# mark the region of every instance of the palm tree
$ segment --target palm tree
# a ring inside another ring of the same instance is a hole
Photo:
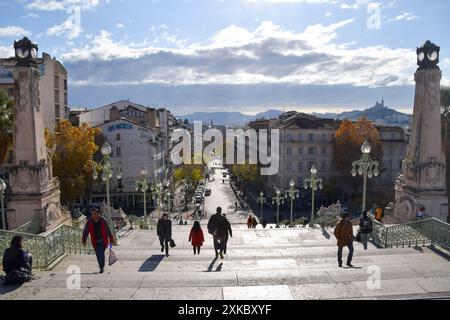
[[[5,92],[0,90],[0,165],[2,165],[6,159],[7,154],[9,149],[12,145],[13,141],[13,100],[9,98]]]

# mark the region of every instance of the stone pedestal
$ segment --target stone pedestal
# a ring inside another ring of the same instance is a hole
[[[59,184],[58,180],[52,176],[51,158],[46,147],[44,132],[43,114],[40,107],[39,92],[39,71],[36,66],[35,58],[31,57],[27,59],[21,59],[13,70],[15,93],[14,119],[13,164],[9,168],[11,195],[11,200],[8,204],[7,217],[9,229],[14,229],[32,220],[37,221],[40,227],[40,233],[51,229],[71,218],[61,210]]]
[[[410,141],[407,152],[407,157],[403,162],[402,175],[398,177],[396,184],[396,194],[393,218],[397,222],[401,222],[413,220],[418,209],[425,206],[427,214],[445,221],[447,217],[447,206],[445,168],[445,157],[442,144],[441,131],[440,96],[440,82],[442,74],[438,67],[431,68],[420,68],[415,75],[416,86],[414,108],[413,122]]]

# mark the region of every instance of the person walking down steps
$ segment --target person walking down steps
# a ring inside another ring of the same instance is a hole
[[[166,255],[166,257],[169,257],[169,243],[171,242],[172,238],[172,223],[167,213],[164,213],[157,223],[157,234],[159,238],[161,247],[161,252],[165,251]]]
[[[204,234],[199,221],[195,221],[193,226],[191,229],[189,236],[189,240],[193,247],[194,256],[196,254],[200,254],[200,250],[202,245],[203,245],[204,239]]]
[[[350,218],[349,214],[346,213],[336,226],[334,232],[334,234],[337,240],[338,252],[337,254],[338,258],[338,263],[339,267],[342,267],[342,257],[343,249],[346,245],[349,249],[349,253],[347,259],[347,266],[351,268],[354,266],[351,264],[354,250],[353,243],[354,238],[353,233],[353,227]]]

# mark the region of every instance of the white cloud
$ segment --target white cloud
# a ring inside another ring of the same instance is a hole
[[[14,51],[13,46],[1,46],[0,44],[0,57],[10,57],[14,56]]]
[[[418,19],[421,17],[416,16],[413,12],[409,12],[403,11],[401,13],[394,17],[390,19],[388,19],[388,22],[399,21],[409,21]]]
[[[81,26],[77,23],[71,19],[68,19],[61,24],[53,26],[48,29],[47,30],[45,34],[48,36],[59,36],[66,35],[69,40],[72,40],[76,38],[81,34],[82,30]]]
[[[90,10],[94,8],[103,3],[107,3],[110,1],[108,0],[53,0],[33,0],[25,6],[29,9],[45,11],[66,10],[72,6],[79,6],[83,10]]]
[[[126,26],[120,23],[117,23],[116,26],[118,28],[123,28]]]
[[[71,73],[74,85],[156,84],[185,85],[224,84],[273,84],[318,85],[387,86],[412,84],[416,57],[413,49],[394,49],[384,46],[357,47],[355,43],[341,43],[337,42],[339,30],[352,24],[354,20],[350,19],[327,25],[318,24],[309,26],[301,32],[287,30],[269,21],[262,22],[256,29],[252,30],[233,25],[219,31],[210,39],[204,43],[179,43],[173,48],[155,46],[153,42],[129,43],[114,40],[112,34],[104,31],[92,39],[88,46],[77,48],[61,56],[66,63],[76,65]],[[121,80],[116,80],[119,73]]]
[[[6,27],[0,27],[0,37],[13,37],[30,36],[31,34],[30,32],[21,27],[15,26],[8,26]]]

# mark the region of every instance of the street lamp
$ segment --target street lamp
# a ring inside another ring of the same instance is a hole
[[[276,204],[277,206],[277,216],[276,227],[279,228],[279,208],[281,204],[284,204],[284,198],[281,194],[281,192],[278,188],[276,191],[276,195],[272,198],[272,204]]]
[[[311,188],[312,192],[312,199],[311,208],[312,206],[311,213],[310,226],[313,227],[314,225],[314,216],[315,204],[314,200],[315,196],[315,191],[319,189],[318,188],[322,189],[323,187],[323,181],[321,178],[317,178],[317,170],[315,166],[316,165],[312,165],[311,170],[310,169],[311,174],[310,178],[305,179],[304,184],[304,188],[306,189]]]
[[[262,212],[263,208],[263,204],[266,203],[266,197],[265,199],[263,191],[261,191],[258,198],[257,199],[257,203],[260,203],[260,218],[262,219],[263,217]]]
[[[162,183],[159,182],[153,187],[152,192],[153,196],[153,200],[155,204],[158,209],[158,216],[160,219],[161,215],[161,208],[162,200],[161,202],[162,192]]]
[[[142,168],[140,174],[141,174],[141,178],[137,179],[135,185],[135,190],[143,193],[144,214],[144,219],[146,225],[147,222],[147,212],[146,193],[149,188],[148,177],[148,172],[146,168]]]
[[[286,198],[290,198],[291,211],[290,214],[290,225],[294,224],[293,223],[293,205],[294,200],[299,198],[299,189],[298,191],[295,187],[295,184],[293,180],[291,180],[289,186],[290,184],[289,189],[288,188],[285,192],[285,196]]]
[[[97,169],[102,171],[101,180],[106,183],[107,206],[107,211],[106,216],[111,229],[116,238],[116,231],[109,212],[111,204],[110,203],[110,180],[113,176],[113,170],[115,166],[117,168],[117,172],[116,177],[118,180],[122,179],[123,173],[120,164],[113,163],[110,156],[112,151],[111,146],[105,141],[101,148],[102,160],[95,166],[94,164],[93,173],[93,179],[96,180],[98,179],[98,174]]]
[[[374,175],[376,178],[379,174],[379,162],[371,159],[370,155],[369,155],[371,151],[371,147],[368,141],[366,140],[361,147],[361,150],[363,154],[360,160],[352,162],[352,169],[351,173],[354,178],[357,174],[362,175],[364,179],[363,186],[363,194],[362,211],[364,211],[366,207],[366,190],[367,178],[371,179]]]
[[[6,189],[6,185],[4,181],[0,178],[0,203],[2,218],[2,226],[5,231],[6,229],[6,220],[4,208],[4,196]]]

